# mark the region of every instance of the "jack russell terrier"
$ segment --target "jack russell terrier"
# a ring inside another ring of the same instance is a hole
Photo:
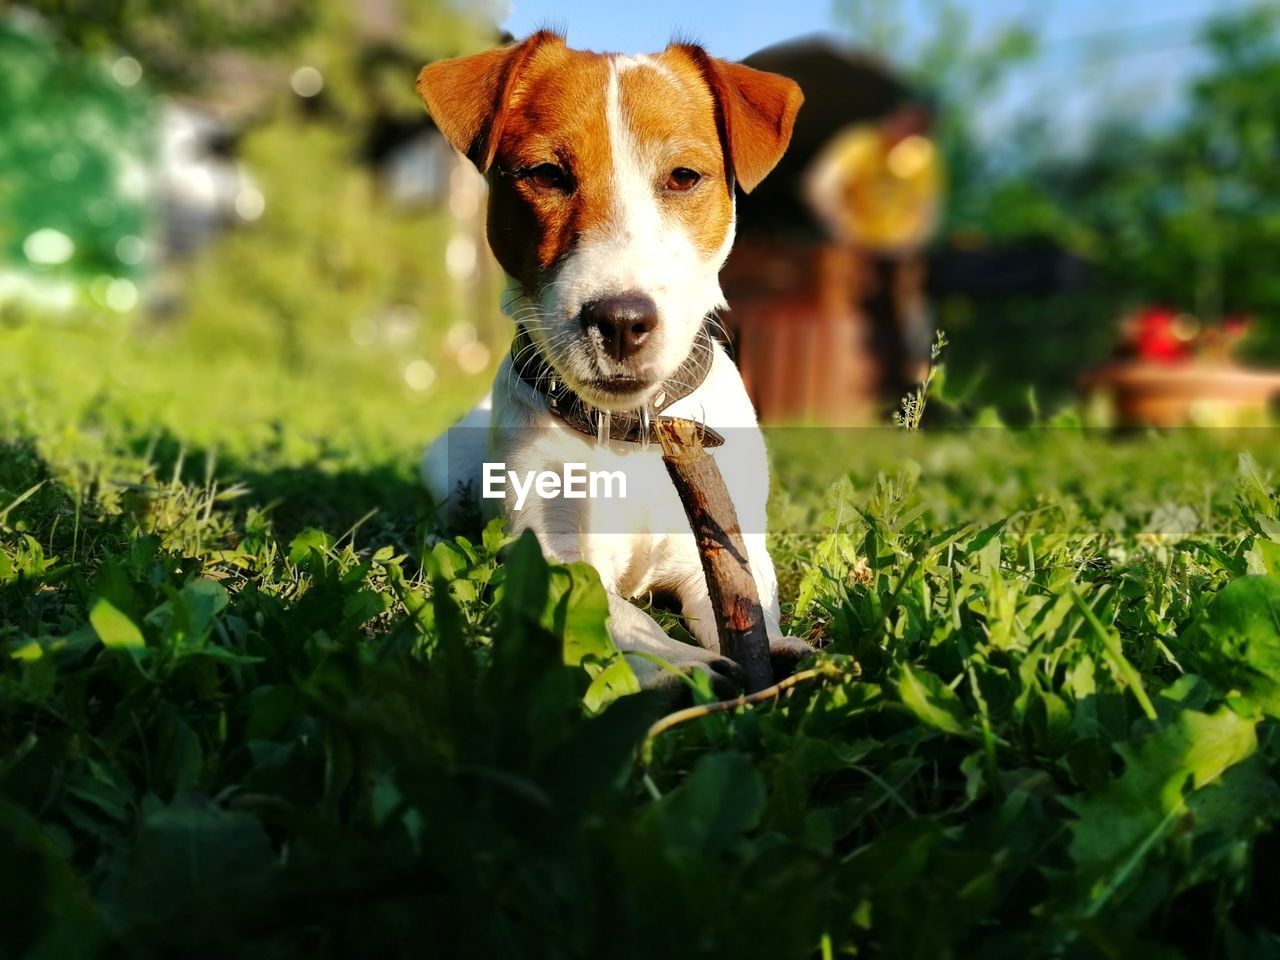
[[[694,537],[653,439],[655,418],[680,417],[701,423],[736,507],[776,663],[797,660],[812,650],[780,630],[776,575],[764,542],[768,475],[764,440],[737,368],[710,331],[711,314],[725,305],[717,277],[734,240],[735,184],[749,193],[777,163],[786,148],[803,95],[793,80],[711,57],[698,46],[675,42],[659,55],[628,56],[568,50],[563,37],[543,30],[522,42],[424,67],[416,86],[440,132],[486,176],[489,188],[487,239],[510,284],[504,310],[517,323],[514,347],[497,372],[491,395],[426,453],[422,473],[435,498],[451,507],[509,473],[517,488],[498,492],[513,533],[532,528],[546,553],[561,562],[585,561],[597,569],[609,598],[610,633],[644,686],[666,686],[674,676],[658,660],[681,671],[705,670],[720,693],[739,686],[741,668],[720,654],[715,621]],[[517,478],[543,472],[570,476],[566,465],[625,480],[626,498],[574,496],[568,485],[540,484],[535,497]],[[673,597],[700,647],[674,639],[630,599]]]

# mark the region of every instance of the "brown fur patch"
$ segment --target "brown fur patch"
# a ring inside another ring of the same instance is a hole
[[[417,86],[443,134],[488,174],[491,190],[487,221],[490,244],[501,265],[528,293],[534,295],[583,234],[604,227],[620,214],[613,174],[614,163],[607,119],[610,55],[568,50],[561,37],[543,32],[517,45],[425,67]],[[647,63],[624,57],[618,69],[620,111],[637,146],[640,169],[652,179],[653,196],[667,224],[687,232],[703,257],[711,258],[722,246],[731,222],[733,176],[748,191],[772,168],[786,146],[801,96],[793,81],[710,58],[698,47],[674,45]],[[540,188],[526,171],[550,163],[570,173],[566,190]],[[695,188],[681,193],[664,189],[671,172],[683,166],[702,176]]]
[[[699,70],[716,98],[721,139],[739,185],[748,193],[774,168],[789,144],[795,119],[804,99],[800,86],[789,78],[711,57],[697,45],[676,44],[667,51],[682,54]]]
[[[654,59],[655,66],[641,65],[622,70],[620,77],[620,106],[639,148],[641,158],[652,177],[654,191],[667,222],[686,231],[705,260],[713,256],[722,246],[730,226],[733,212],[731,194],[725,188],[725,165],[716,125],[716,104],[706,83],[687,58],[668,52]],[[677,168],[691,168],[703,178],[688,192],[674,192],[663,189],[669,175]]]
[[[607,96],[611,68],[606,55],[545,48],[529,60],[514,90],[496,155],[488,222],[490,242],[502,266],[530,293],[585,232],[601,228],[620,213],[613,175],[614,162],[607,120]],[[687,230],[703,257],[711,257],[723,243],[732,217],[731,196],[721,187],[726,173],[715,122],[715,100],[693,64],[680,55],[663,55],[652,65],[634,65],[618,70],[619,105],[646,172],[650,174],[655,199],[672,228]],[[571,194],[543,191],[509,173],[551,161],[570,170],[573,179]],[[695,189],[680,194],[663,189],[672,170],[688,167],[703,175]]]
[[[473,161],[482,172],[489,168],[505,117],[510,95],[527,59],[545,45],[564,47],[563,38],[548,31],[540,31],[520,43],[496,48],[476,55],[439,61],[428,65],[420,71],[416,87],[439,130],[454,147]]]
[[[549,269],[570,251],[580,233],[604,221],[610,212],[610,173],[612,160],[606,120],[604,95],[610,70],[604,56],[557,48],[546,48],[530,59],[512,93],[492,172],[488,222],[489,241],[502,267],[529,293],[535,292]],[[542,190],[519,172],[550,162],[570,172],[570,191]]]

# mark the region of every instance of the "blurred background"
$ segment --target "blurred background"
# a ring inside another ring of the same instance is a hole
[[[947,336],[931,417],[1024,424],[1064,411],[1105,422],[1235,422],[1263,416],[1280,380],[1269,370],[1280,354],[1280,3],[1216,0],[1109,3],[1081,0],[797,0],[790,3],[655,3],[631,7],[562,0],[454,4],[432,0],[33,0],[0,7],[0,401],[12,410],[54,392],[89,418],[103,402],[182,424],[184,437],[219,436],[229,419],[260,448],[286,418],[316,445],[345,432],[420,444],[482,395],[512,333],[497,309],[501,279],[483,243],[484,183],[435,132],[412,88],[422,63],[474,51],[547,25],[565,30],[574,47],[658,51],[673,35],[693,36],[715,53],[796,77],[807,94],[791,152],[755,195],[740,199],[740,240],[723,277],[732,311],[724,316],[751,392],[767,422],[884,423],[928,369],[938,330]]]

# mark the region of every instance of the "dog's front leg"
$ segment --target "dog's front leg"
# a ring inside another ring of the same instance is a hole
[[[643,688],[678,690],[684,685],[680,673],[703,672],[710,677],[713,689],[721,697],[734,695],[744,686],[744,676],[739,666],[716,651],[683,643],[670,637],[651,617],[628,600],[613,592],[608,592],[610,634],[615,644],[623,653]]]

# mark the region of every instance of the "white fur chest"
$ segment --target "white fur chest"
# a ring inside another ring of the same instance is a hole
[[[495,386],[490,455],[519,477],[558,473],[567,464],[579,464],[589,473],[624,477],[623,490],[615,482],[607,495],[539,497],[532,491],[522,499],[510,484],[502,504],[513,530],[533,529],[556,557],[587,560],[601,572],[602,579],[626,597],[676,587],[702,573],[685,512],[667,474],[658,446],[616,441],[601,443],[566,426],[540,405],[539,397],[500,370]],[[739,521],[745,533],[763,535],[768,487],[767,463],[763,441],[737,371],[718,344],[711,370],[702,386],[664,412],[708,423],[724,436],[724,446],[711,449],[739,512]]]

